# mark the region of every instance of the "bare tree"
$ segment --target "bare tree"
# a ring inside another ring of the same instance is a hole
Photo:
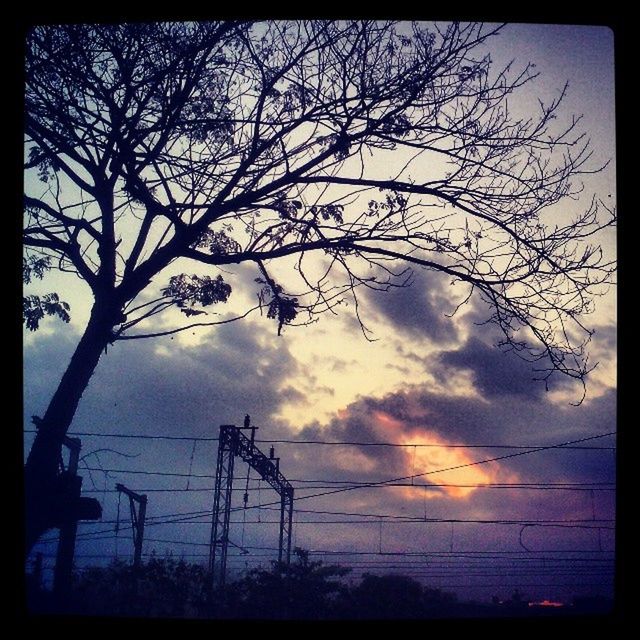
[[[539,363],[542,379],[559,372],[581,380],[588,370],[585,346],[591,334],[581,319],[615,270],[594,242],[597,232],[614,223],[614,214],[597,199],[573,220],[554,218],[555,205],[580,192],[579,175],[599,169],[589,166],[590,148],[573,117],[562,127],[557,121],[564,91],[548,104],[529,102],[527,115],[512,115],[508,98],[523,91],[536,76],[534,67],[493,69],[486,42],[500,30],[494,25],[434,25],[361,21],[282,21],[50,26],[31,29],[27,40],[26,107],[25,282],[54,268],[74,273],[89,285],[94,299],[89,321],[38,429],[26,466],[28,549],[53,522],[58,503],[52,487],[62,441],[100,356],[113,341],[160,335],[214,322],[192,321],[162,332],[146,321],[171,308],[188,317],[203,314],[208,306],[225,302],[233,292],[218,268],[239,263],[254,263],[259,297],[254,310],[263,309],[279,326],[308,322],[352,296],[362,287],[382,289],[409,284],[410,268],[427,268],[464,285],[491,305],[493,322],[503,331],[503,346]],[[46,313],[68,321],[68,306],[55,294],[24,297],[25,321],[32,330]],[[159,290],[149,283],[178,258],[211,267],[211,275],[173,275]],[[281,263],[289,267],[290,277],[275,277]]]

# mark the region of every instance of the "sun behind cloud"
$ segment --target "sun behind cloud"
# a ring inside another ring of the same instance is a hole
[[[376,425],[389,435],[393,433],[394,441],[408,446],[404,449],[405,472],[414,486],[399,488],[404,498],[415,499],[446,497],[457,499],[469,498],[477,489],[473,486],[498,482],[518,482],[518,475],[507,470],[497,462],[490,462],[478,465],[472,463],[487,458],[474,449],[467,449],[453,445],[464,445],[464,443],[449,441],[436,431],[426,428],[418,430],[414,429],[408,430],[403,422],[382,411],[375,411],[373,415]],[[429,484],[442,485],[464,485],[462,486],[443,486],[436,490],[426,490],[422,487]]]

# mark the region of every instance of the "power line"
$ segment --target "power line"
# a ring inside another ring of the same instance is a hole
[[[567,446],[613,435],[617,432],[609,432],[562,443],[540,447],[471,462],[415,474],[379,481],[368,482],[355,485],[351,485],[304,496],[297,497],[296,501],[340,493],[357,489],[381,486],[425,476],[498,461],[555,449],[560,449]],[[146,475],[155,475],[160,474],[169,476],[188,477],[198,477],[211,478],[211,475],[195,474],[191,475],[174,472],[150,472],[142,470],[131,470],[126,473]],[[278,500],[262,506],[279,504]],[[253,505],[241,508],[257,508]],[[231,510],[239,510],[239,507]]]
[[[536,527],[580,528],[580,529],[601,530],[615,530],[614,527],[594,524],[593,525],[573,523],[569,524],[510,520],[471,520],[449,519],[427,519],[409,518],[405,519],[397,518],[392,521],[393,525],[406,524],[440,524],[444,523],[465,524],[479,524],[512,525]],[[379,524],[379,520],[373,519],[344,519],[342,520],[315,520],[297,521],[301,525],[330,525],[353,524]],[[273,520],[269,521],[259,520],[251,521],[247,520],[244,524],[265,524],[274,525],[279,524],[279,521]],[[242,524],[242,521],[231,521],[230,524]],[[588,523],[592,522],[590,519],[583,522]],[[203,522],[191,524],[209,524]],[[597,522],[604,522],[600,520]]]
[[[446,588],[455,586],[469,588],[484,588],[488,587],[505,588],[513,586],[524,587],[596,586],[602,586],[612,581],[614,577],[611,570],[586,570],[577,572],[570,570],[561,570],[553,571],[518,569],[508,571],[494,570],[488,567],[482,570],[470,573],[444,568],[436,568],[432,571],[424,570],[412,570],[408,567],[396,567],[392,565],[376,567],[354,567],[342,565],[350,570],[351,576],[361,576],[365,573],[377,572],[394,573],[415,578],[424,578],[438,581],[437,587]],[[539,577],[545,577],[553,582],[543,583],[537,582],[524,584],[521,580],[517,583],[504,583],[504,577],[525,579]],[[264,567],[264,563],[254,563],[250,569],[249,564],[254,558],[248,557],[234,568],[243,572]],[[113,555],[92,553],[90,554],[78,554],[76,558],[87,559],[113,559]],[[209,555],[205,553],[180,553],[179,558],[204,558]],[[467,578],[467,583],[455,585],[450,583],[442,584],[440,580],[455,579],[457,578]],[[558,583],[557,579],[565,579],[571,577],[583,578],[579,583]],[[499,579],[500,583],[488,583],[477,584],[477,579]],[[92,570],[95,566],[81,566],[76,568],[81,572]],[[598,583],[585,583],[584,578],[600,579]],[[143,557],[153,557],[155,553],[143,553]],[[42,556],[48,559],[56,556],[47,554]],[[47,564],[44,568],[51,570],[51,566]]]
[[[432,489],[445,488],[502,489],[530,490],[597,491],[616,491],[615,482],[567,483],[451,483],[419,483],[401,482],[395,483],[389,482],[371,487],[371,481],[362,481],[310,479],[305,479],[291,480],[291,483],[309,484],[313,486],[302,486],[294,485],[294,489],[299,491],[319,489],[328,489],[346,485],[351,486],[361,485],[368,488],[411,487]],[[114,473],[185,477],[214,478],[215,476],[209,476],[157,471],[95,468],[85,467],[86,471],[102,471],[108,473]],[[143,493],[150,492],[173,492],[177,493],[194,492],[213,492],[213,487],[184,487],[182,488],[141,488],[136,490]],[[90,489],[82,492],[86,494],[106,494],[117,493],[117,489]],[[231,491],[244,492],[245,488],[233,487]],[[251,485],[248,490],[253,491],[257,490],[258,485]]]
[[[616,522],[612,519],[586,520],[472,520],[416,517],[393,514],[385,514],[342,512],[296,509],[300,513],[345,516],[352,520],[303,520],[299,524],[360,524],[373,521],[372,518],[399,523],[463,523],[532,526],[540,526],[614,530],[600,523]],[[403,481],[434,474],[554,449],[559,450],[571,445],[613,435],[612,432],[587,437],[569,442],[518,451],[512,453],[403,477],[371,482],[312,480],[300,480],[296,482],[309,484],[323,482],[343,483],[347,486],[326,485],[330,490],[298,497],[298,501],[363,488],[377,488],[393,486],[438,487],[455,486],[464,487],[469,485],[445,484],[408,484]],[[614,483],[480,483],[472,488],[491,487],[518,489],[528,487],[545,487],[545,489],[575,489],[590,490]],[[198,518],[210,515],[210,510],[157,515],[148,518],[147,526],[183,523],[188,524],[210,524],[210,522],[192,522]],[[197,478],[212,478],[213,476],[198,474],[187,474],[166,472],[89,469],[91,470],[118,473],[135,473],[145,475],[160,475]],[[77,534],[85,541],[110,539],[115,537],[112,528]],[[266,508],[279,502],[272,502],[260,505],[252,505],[246,508]],[[149,539],[148,542],[171,544],[177,541]],[[278,550],[262,547],[248,547],[248,549],[277,551]],[[409,557],[410,553],[395,552],[395,556]],[[311,490],[323,488],[323,486],[299,487]],[[87,524],[109,524],[110,520]],[[385,443],[368,443],[374,446],[386,446]],[[419,552],[418,556],[432,555],[427,552]],[[327,554],[341,553],[328,550]],[[353,555],[355,552],[341,552]],[[188,441],[194,438],[183,437]],[[268,521],[260,524],[273,524]]]
[[[494,556],[487,558],[469,558],[459,559],[443,558],[421,562],[416,559],[405,561],[395,559],[386,561],[381,559],[375,560],[369,560],[353,559],[349,560],[349,564],[359,568],[405,568],[409,569],[416,568],[440,567],[481,569],[486,567],[499,568],[517,568],[520,564],[523,568],[530,565],[534,568],[545,568],[586,569],[591,567],[605,569],[613,568],[613,559],[559,559],[539,558],[535,559],[523,558],[512,558],[496,557],[500,560],[506,560],[507,563],[497,563],[493,560]],[[245,560],[253,562],[260,562],[257,558],[252,557]],[[481,560],[483,563],[466,564],[473,560]],[[234,560],[242,560],[241,556],[234,556]],[[592,564],[579,564],[589,560]],[[573,563],[578,563],[576,567]]]
[[[378,524],[383,521],[395,524],[468,524],[515,526],[520,526],[550,528],[561,528],[612,531],[616,528],[603,523],[615,522],[611,519],[586,520],[572,520],[484,519],[427,518],[382,514],[362,514],[362,518],[356,519],[298,521],[300,525],[372,524]],[[209,520],[195,520],[204,514],[195,514],[182,517],[165,516],[165,519],[149,522],[147,526],[154,526],[174,524],[209,525]],[[77,537],[86,540],[93,540],[115,538],[116,534],[109,528],[96,531],[92,531],[80,533]],[[248,524],[278,524],[279,521],[256,521],[248,521]],[[53,542],[58,538],[49,538],[40,542]],[[109,520],[94,524],[109,524]],[[241,521],[232,521],[232,524],[241,524]],[[128,525],[120,529],[131,529]]]
[[[375,482],[354,486],[349,486],[300,497],[297,501],[354,490],[371,486],[385,485],[391,483],[442,472],[468,467],[530,454],[561,447],[613,435],[614,431],[563,443],[525,451],[518,452],[462,464],[403,477],[395,478],[384,481]],[[190,512],[186,514],[178,514],[180,519],[162,522],[166,524],[187,520],[191,520],[202,515],[208,514],[208,510],[199,512]],[[250,509],[267,507],[280,503],[277,501],[260,505],[254,505],[232,509],[232,511],[237,511],[242,508]],[[597,527],[587,527],[583,525],[570,525],[571,527],[590,528],[599,528]],[[521,522],[513,521],[508,524],[530,524],[527,522]],[[149,526],[160,522],[149,522]],[[498,521],[493,524],[503,524]],[[448,523],[452,520],[443,520]],[[295,509],[300,513],[300,509]],[[608,527],[599,527],[605,529]]]
[[[364,556],[375,556],[379,558],[389,556],[396,558],[402,557],[413,558],[417,560],[428,558],[460,558],[465,560],[472,559],[522,559],[517,556],[531,558],[531,553],[527,552],[511,550],[494,550],[486,551],[482,550],[452,551],[448,550],[434,551],[425,550],[421,551],[413,551],[395,552],[385,551],[323,550],[308,550],[309,555],[318,556],[339,556],[343,555],[359,557]],[[538,554],[583,554],[601,556],[608,554],[614,554],[614,551],[594,549],[571,550],[565,549],[544,549],[534,551]],[[252,558],[263,557],[271,557],[271,553],[264,555],[252,553]],[[608,558],[594,558],[594,560],[606,561]],[[230,554],[240,558],[240,554]],[[549,559],[556,559],[552,555]],[[565,558],[571,561],[572,558]],[[615,558],[611,558],[612,563]]]
[[[451,487],[464,488],[493,488],[516,489],[562,489],[585,488],[584,490],[598,489],[599,487],[610,486],[615,489],[615,481],[599,481],[597,482],[559,482],[507,483],[427,483],[422,484],[410,483],[388,483],[384,486],[393,486],[429,488]],[[296,479],[291,482],[304,483],[319,483],[324,482],[331,486],[364,484],[367,485],[372,481],[340,480],[320,479],[316,480],[306,479]],[[309,489],[325,488],[323,487],[313,486]],[[297,487],[303,489],[306,487]]]
[[[469,555],[481,557],[485,557],[485,555],[492,555],[498,557],[509,557],[517,555],[524,556],[529,556],[530,552],[525,552],[518,550],[511,551],[507,550],[469,551],[400,551],[369,551],[347,550],[331,550],[313,549],[308,551],[310,556],[338,556],[342,555],[361,556],[387,556],[398,557],[425,558],[425,556],[433,557],[440,556],[465,558]],[[544,550],[536,550],[535,553],[562,554],[613,554],[613,551],[586,549],[579,550],[555,549],[546,549]]]
[[[455,444],[433,443],[406,443],[384,442],[356,441],[301,440],[289,439],[256,439],[256,444],[276,444],[309,445],[375,447],[429,448],[498,449],[544,449],[549,447],[542,445],[480,444]],[[97,432],[75,432],[68,435],[76,437],[107,437],[128,439],[159,440],[200,442],[218,442],[218,437],[185,436],[153,434],[95,433]],[[567,450],[616,450],[615,446],[591,446],[583,447],[567,444],[553,446]],[[36,433],[36,429],[26,429],[23,433]],[[615,431],[604,435],[616,435]]]
[[[478,448],[483,449],[528,449],[534,447],[541,447],[544,445],[522,445],[500,444],[465,444],[421,443],[404,443],[349,441],[297,440],[275,439],[273,440],[263,440],[258,442],[277,444],[312,445],[337,446],[384,447],[425,448],[451,448],[474,449]],[[570,445],[562,448],[566,450],[616,450],[616,447],[592,446],[587,446],[583,447]]]
[[[525,488],[532,487],[566,488],[577,487],[596,487],[606,485],[615,485],[615,481],[574,482],[550,482],[534,482],[528,483],[524,482],[504,483],[468,483],[464,484],[458,483],[431,483],[418,485],[414,484],[403,484],[400,486],[441,487],[472,487],[476,488],[483,487]],[[367,484],[372,481],[341,480],[321,479],[296,479],[291,482],[306,483],[325,482],[333,485],[350,484]]]
[[[461,464],[407,476],[393,478],[383,481],[373,482],[355,486],[349,486],[304,496],[297,497],[296,502],[303,500],[335,494],[358,489],[365,488],[413,479],[419,477],[455,470],[517,457],[554,449],[559,449],[568,445],[580,443],[613,435],[617,432],[609,432],[561,443],[494,457]],[[276,501],[261,506],[269,506],[280,503]],[[248,506],[247,509],[251,508],[255,508],[255,506]],[[239,510],[240,507],[231,510]]]
[[[546,562],[583,563],[588,562],[613,563],[615,559],[611,550],[593,549],[549,549],[535,550],[535,557],[529,552],[510,550],[468,550],[450,551],[446,550],[400,551],[379,551],[333,550],[311,549],[308,554],[315,556],[350,556],[350,564],[372,562],[368,560],[358,560],[357,558],[372,556],[379,558],[391,557],[390,562],[397,562],[397,558],[410,558],[413,565],[417,563],[432,563],[434,559],[454,561],[461,560],[467,562],[471,560],[477,561],[498,560],[512,562]],[[250,558],[243,554],[229,554],[233,558],[242,559],[272,558],[279,549],[270,547],[245,545],[245,549],[253,551],[267,551],[272,553],[260,554],[252,553]],[[145,538],[145,544],[150,543],[174,545],[178,544],[188,546],[209,546],[209,542],[200,542],[185,540],[154,538]],[[114,539],[115,535],[110,528],[109,535],[97,539],[101,540]],[[82,540],[82,542],[93,542],[96,538]],[[571,557],[579,554],[583,557]],[[379,559],[373,562],[379,562],[384,561]],[[556,555],[563,554],[563,558]]]
[[[601,566],[610,566],[613,562],[614,558],[566,558],[530,557],[530,553],[520,557],[511,557],[503,555],[488,555],[496,552],[486,552],[470,551],[468,552],[455,552],[453,557],[448,553],[437,552],[429,553],[424,552],[423,563],[416,562],[417,558],[398,566],[398,560],[392,560],[397,566],[419,567],[423,565],[436,566],[444,565],[459,566],[461,558],[466,562],[477,560],[484,562],[497,559],[508,562],[509,564],[496,565],[494,562],[491,566],[500,566],[509,568],[516,562],[528,564],[536,563],[545,563],[544,568],[562,567],[571,564],[589,563],[589,567],[597,563]],[[200,542],[170,539],[147,538],[144,542],[149,543],[208,547],[211,543],[207,541]],[[349,564],[368,565],[393,566],[388,564],[380,565],[381,560],[355,560],[351,559]],[[240,560],[244,558],[248,560],[258,560],[258,558],[248,558],[243,554],[234,557]],[[471,568],[483,566],[477,564],[473,565],[465,565]],[[435,562],[431,556],[438,558]]]
[[[322,520],[307,521],[299,520],[300,524],[346,523],[351,522],[355,523],[368,522],[375,523],[382,519],[389,521],[405,523],[462,523],[495,524],[540,525],[560,525],[571,524],[579,525],[587,523],[613,523],[616,519],[565,519],[559,520],[542,519],[538,520],[530,519],[466,519],[444,518],[426,518],[422,516],[414,516],[399,514],[391,514],[369,513],[304,509],[296,509],[297,513],[339,516],[357,517],[360,519],[351,521],[343,520],[330,521]],[[278,509],[264,507],[268,510],[273,511]],[[596,525],[596,528],[607,528]]]
[[[209,514],[210,510],[200,511],[186,512],[171,514],[166,514],[148,517],[145,522],[146,527],[163,524],[171,524],[179,522],[186,521]],[[115,537],[114,529],[110,528],[96,531],[91,531],[78,533],[76,538],[87,538],[104,534],[109,533]],[[117,521],[101,520],[103,521],[79,521],[78,525],[91,526],[97,526],[107,524],[116,524]],[[41,539],[40,542],[44,543],[57,541],[59,537],[54,537]],[[121,525],[119,528],[120,531],[132,529],[131,525]]]
[[[500,578],[504,576],[517,577],[547,576],[551,578],[576,576],[580,574],[586,577],[610,577],[612,570],[602,569],[591,569],[587,568],[578,572],[568,569],[554,571],[541,569],[533,570],[524,568],[507,571],[492,571],[488,568],[470,573],[464,572],[462,567],[451,570],[449,568],[435,567],[433,571],[419,570],[413,570],[409,567],[382,566],[378,567],[346,567],[357,573],[372,571],[402,571],[414,577],[446,578],[457,577],[482,578],[488,577],[493,578]],[[89,553],[85,554],[76,554],[75,558],[88,559],[106,559],[113,558],[111,554],[97,553]],[[181,553],[179,557],[205,557],[209,554],[201,553]],[[154,557],[154,553],[141,553],[145,557]],[[55,554],[42,554],[46,558],[55,558]]]
[[[601,529],[613,529],[602,524],[615,522],[614,519],[576,519],[554,520],[512,519],[483,519],[426,518],[422,516],[409,516],[405,514],[392,514],[368,513],[345,511],[334,511],[315,509],[297,509],[297,513],[337,516],[344,516],[359,519],[354,521],[342,519],[338,521],[300,521],[301,523],[334,524],[360,523],[381,520],[414,523],[466,523],[540,526],[567,525],[578,528]],[[194,511],[163,514],[148,517],[148,526],[167,524],[209,524],[209,520],[201,521],[194,521],[210,514],[209,510]],[[115,523],[115,521],[104,520],[96,522],[80,522],[85,526],[96,526]],[[78,537],[83,537],[107,533],[112,530],[102,530],[79,533]],[[273,502],[261,505],[251,505],[246,508],[260,507],[270,511]],[[272,521],[263,521],[259,524],[272,524]],[[45,542],[57,539],[56,538],[42,540]]]
[[[462,567],[434,567],[434,571],[428,571],[423,568],[413,571],[410,566],[381,565],[370,567],[346,567],[359,574],[365,571],[404,571],[415,577],[419,576],[423,577],[440,578],[460,577],[479,578],[483,577],[500,578],[504,576],[519,577],[530,577],[540,575],[545,575],[551,578],[556,577],[568,577],[575,574],[571,569],[550,570],[521,568],[508,571],[492,571],[488,568],[480,568],[481,570],[471,573],[461,573]],[[585,576],[595,577],[597,576],[610,577],[612,570],[586,567],[578,572]],[[113,558],[111,554],[99,553],[76,554],[76,558],[91,559],[106,559]],[[181,553],[179,557],[205,557],[209,554],[201,553]],[[142,553],[144,557],[152,557],[158,555],[152,552]],[[43,554],[44,559],[54,558],[56,554]],[[80,569],[88,569],[91,567],[81,567]],[[247,557],[247,561],[254,560]]]

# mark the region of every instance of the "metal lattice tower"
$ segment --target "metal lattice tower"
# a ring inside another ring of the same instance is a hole
[[[239,457],[258,473],[281,497],[280,519],[279,548],[278,561],[290,563],[294,489],[279,470],[279,458],[274,457],[272,447],[269,457],[262,453],[254,443],[256,427],[249,427],[247,416],[244,428],[239,428],[234,425],[221,425],[220,430],[214,492],[213,513],[210,546],[209,568],[213,585],[225,586],[227,551],[229,540],[229,529],[234,466],[235,456]],[[251,437],[247,438],[241,430],[251,430]]]
[[[239,432],[234,425],[221,425],[219,438],[217,463],[215,481],[212,525],[210,547],[209,569],[214,585],[217,580],[220,585],[224,584],[225,575],[232,491],[234,462],[237,448],[237,437]]]

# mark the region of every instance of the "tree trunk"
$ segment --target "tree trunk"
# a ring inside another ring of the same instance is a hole
[[[103,350],[109,343],[117,312],[113,310],[113,305],[101,304],[95,301],[88,324],[44,416],[38,422],[38,430],[25,466],[25,513],[26,551],[27,555],[42,533],[56,525],[57,517],[63,505],[64,498],[58,490],[58,467],[64,438],[70,426],[82,395],[97,365]]]

